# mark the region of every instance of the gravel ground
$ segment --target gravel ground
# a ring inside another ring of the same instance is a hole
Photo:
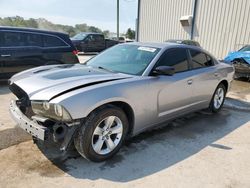
[[[250,83],[242,81],[234,81],[231,89],[228,95],[230,98],[221,112],[217,114],[213,114],[203,111],[190,114],[173,122],[169,126],[149,132],[143,133],[127,142],[120,152],[115,157],[108,161],[100,163],[95,163],[89,162],[79,157],[73,150],[67,158],[61,158],[56,149],[51,146],[46,145],[42,147],[38,147],[31,141],[31,137],[21,130],[17,128],[7,112],[9,101],[13,96],[5,85],[0,86],[0,169],[0,187],[25,187],[97,187],[213,187],[250,187],[250,166],[249,162],[250,154],[250,144],[249,140],[250,134],[250,111],[233,108],[229,104],[241,106],[242,102],[236,101],[235,98],[245,101],[250,101]],[[92,56],[79,56],[82,62]]]

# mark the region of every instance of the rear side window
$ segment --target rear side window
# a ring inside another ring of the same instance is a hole
[[[0,31],[0,47],[4,46],[3,45],[3,32]]]
[[[181,49],[182,48],[178,49],[174,49],[168,50],[164,53],[160,59],[157,64],[157,66],[171,66],[175,68],[175,72],[177,73],[179,72],[183,72],[188,70],[188,62],[187,53],[186,49]]]
[[[58,38],[57,37],[44,35],[43,37],[44,39],[44,47],[66,47],[68,46],[65,42]]]
[[[212,58],[206,54],[195,50],[190,50],[191,58],[192,56],[192,61],[193,69],[196,69],[206,67],[213,66],[214,63],[213,62]]]
[[[12,47],[21,46],[25,46],[25,35],[23,33],[15,32],[3,32],[2,38],[3,42],[3,47]]]
[[[43,47],[43,45],[42,36],[38,34],[26,34],[27,43],[26,46],[34,46]]]

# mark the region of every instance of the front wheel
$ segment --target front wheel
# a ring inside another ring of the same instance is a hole
[[[219,84],[216,89],[213,95],[212,99],[210,103],[209,109],[213,112],[216,113],[220,111],[224,103],[226,93],[226,89],[224,85],[223,84]]]
[[[103,161],[110,158],[118,152],[121,147],[124,140],[126,136],[128,129],[128,121],[126,115],[120,108],[113,106],[106,106],[106,107],[96,110],[89,115],[86,120],[81,127],[78,133],[74,139],[74,143],[77,150],[83,157],[89,160],[97,162]]]

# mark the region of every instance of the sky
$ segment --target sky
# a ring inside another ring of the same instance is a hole
[[[104,30],[116,31],[116,0],[0,0],[0,17],[9,17],[18,15],[26,19],[31,18],[44,18],[54,23],[61,24],[70,25],[74,26],[76,24],[84,23],[98,27]],[[120,31],[125,32],[129,28],[135,29],[135,23],[137,15],[137,0],[120,0]]]

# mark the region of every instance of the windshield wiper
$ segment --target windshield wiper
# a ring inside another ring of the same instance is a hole
[[[115,72],[111,70],[103,67],[101,66],[96,67],[99,69],[106,70],[106,71],[114,73]]]

